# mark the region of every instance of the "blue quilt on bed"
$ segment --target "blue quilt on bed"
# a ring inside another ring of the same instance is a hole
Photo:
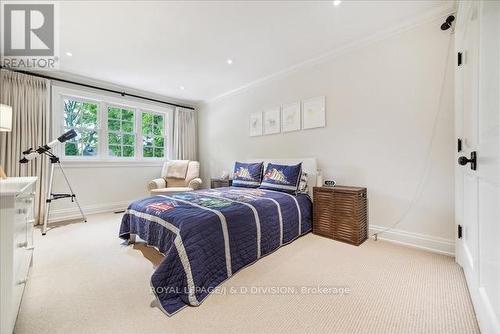
[[[119,237],[127,240],[130,233],[136,234],[150,245],[154,246],[166,256],[151,276],[151,284],[164,312],[170,316],[188,305],[198,306],[214,288],[241,269],[289,242],[311,230],[312,212],[312,204],[308,195],[304,194],[293,195],[275,191],[245,188],[231,187],[172,194],[167,196],[161,195],[138,200],[130,204],[122,220]]]

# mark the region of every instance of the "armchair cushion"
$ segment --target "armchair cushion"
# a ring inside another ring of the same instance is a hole
[[[188,171],[190,161],[188,160],[170,160],[166,162],[167,167],[165,173],[166,171],[166,177],[168,178],[181,179],[185,179],[187,174],[187,169]]]

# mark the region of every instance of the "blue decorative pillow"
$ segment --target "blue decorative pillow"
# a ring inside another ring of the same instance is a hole
[[[244,187],[255,188],[259,187],[262,179],[263,167],[263,163],[245,163],[235,162],[232,186]]]
[[[297,192],[302,172],[301,169],[301,162],[297,165],[280,165],[269,163],[267,166],[260,188],[265,189],[281,191],[295,194]]]

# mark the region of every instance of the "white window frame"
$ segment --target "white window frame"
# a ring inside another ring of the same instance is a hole
[[[113,167],[117,165],[145,166],[154,165],[160,165],[166,160],[170,159],[173,146],[173,117],[174,107],[167,107],[152,103],[148,103],[140,102],[136,100],[98,93],[93,90],[83,90],[54,85],[52,88],[52,138],[58,138],[64,131],[64,99],[68,98],[83,102],[98,103],[98,123],[96,129],[99,135],[98,148],[98,154],[95,156],[65,156],[64,151],[64,144],[57,145],[52,151],[60,157],[61,161],[68,163],[68,167],[89,167],[94,166],[98,167],[107,166]],[[108,148],[108,133],[107,122],[108,106],[125,108],[134,110],[135,124],[134,133],[136,137],[135,142],[135,157],[114,157],[109,155]],[[165,155],[162,159],[153,157],[147,158],[143,157],[142,146],[142,127],[141,123],[143,111],[163,115],[164,125],[164,149]]]

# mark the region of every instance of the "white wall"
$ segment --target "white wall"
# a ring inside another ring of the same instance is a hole
[[[451,254],[454,241],[453,206],[453,168],[454,164],[453,109],[453,46],[450,42],[450,31],[442,32],[439,28],[441,21],[430,22],[335,56],[320,63],[295,70],[201,106],[199,112],[199,139],[202,174],[205,180],[220,174],[223,169],[228,170],[235,160],[256,157],[294,158],[315,156],[326,179],[333,178],[340,184],[366,186],[369,193],[370,226],[373,231],[393,225],[407,209],[423,173],[425,159],[442,90],[442,100],[431,157],[430,171],[422,195],[411,212],[394,232],[384,234],[385,237]],[[249,114],[277,104],[282,104],[326,94],[327,108],[327,124],[325,128],[259,137],[249,137],[248,122]],[[445,70],[447,79],[443,84]],[[450,53],[446,64],[448,48]]]
[[[110,164],[101,166],[95,165],[86,166],[82,164],[77,165],[73,164],[65,164],[65,171],[76,194],[80,203],[87,214],[123,209],[126,208],[131,201],[138,198],[147,196],[146,185],[149,180],[159,177],[161,166],[133,165],[114,165]],[[76,206],[72,204],[69,199],[64,199],[54,202],[50,217],[52,221],[78,217],[79,215]],[[67,186],[58,168],[56,167],[54,187],[54,192],[67,192]]]

